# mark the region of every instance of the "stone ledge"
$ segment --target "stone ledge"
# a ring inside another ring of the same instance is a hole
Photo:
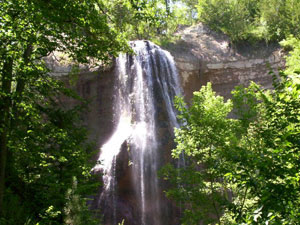
[[[279,45],[275,43],[267,45],[266,43],[259,43],[254,46],[246,42],[234,47],[226,35],[212,31],[206,26],[200,23],[194,26],[185,28],[175,34],[182,38],[173,44],[170,44],[167,48],[173,56],[176,63],[180,75],[185,96],[187,101],[191,98],[194,91],[198,91],[202,86],[208,82],[212,82],[214,90],[224,96],[229,98],[231,89],[236,85],[242,84],[247,85],[250,81],[254,81],[269,89],[272,85],[272,79],[269,73],[269,69],[273,69],[275,72],[284,67],[285,63],[282,51]]]

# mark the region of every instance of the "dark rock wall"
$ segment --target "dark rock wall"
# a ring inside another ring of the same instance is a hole
[[[114,74],[111,69],[110,71],[93,72],[86,72],[79,74],[77,78],[74,81],[70,82],[68,76],[64,76],[60,77],[63,81],[81,97],[88,102],[88,108],[81,114],[83,125],[88,128],[88,133],[89,141],[93,142],[98,149],[111,135],[114,127],[113,118],[114,79]],[[70,106],[78,104],[80,102],[74,99],[68,98],[63,100],[65,105]],[[95,158],[97,157],[95,154]]]

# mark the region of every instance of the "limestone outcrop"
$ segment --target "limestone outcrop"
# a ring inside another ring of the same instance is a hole
[[[272,88],[272,78],[268,71],[272,70],[275,72],[284,67],[284,53],[278,44],[272,43],[267,44],[263,42],[254,44],[246,43],[232,44],[227,36],[213,31],[201,23],[190,27],[184,27],[178,30],[175,34],[178,38],[178,40],[163,47],[171,52],[176,62],[176,65],[181,78],[181,82],[186,100],[190,99],[194,91],[198,91],[202,85],[211,82],[215,91],[227,98],[231,96],[230,91],[237,85],[246,85],[251,81],[256,82],[266,88]],[[97,66],[92,62],[88,65],[75,65],[64,55],[60,53],[56,53],[51,55],[46,59],[46,63],[51,71],[50,74],[56,76],[61,76],[79,72],[81,83],[86,79],[89,80],[102,75],[114,70],[112,68],[104,69]],[[80,76],[90,74],[85,78]]]
[[[226,35],[212,31],[207,26],[200,24],[182,29],[175,34],[179,39],[174,43],[170,44],[166,47],[174,57],[181,79],[186,99],[190,99],[194,91],[198,91],[200,87],[208,82],[212,82],[214,90],[229,99],[231,90],[237,85],[246,85],[251,81],[256,82],[266,88],[272,88],[272,78],[269,74],[270,69],[276,71],[284,66],[283,53],[279,45],[275,44],[258,43],[256,44],[242,43],[233,45]]]

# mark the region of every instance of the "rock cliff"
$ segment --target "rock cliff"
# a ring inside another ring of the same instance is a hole
[[[272,78],[269,74],[270,69],[276,71],[284,66],[283,54],[281,49],[278,44],[273,44],[259,43],[255,44],[243,43],[233,45],[227,36],[223,34],[214,32],[203,24],[199,24],[194,26],[181,29],[175,35],[179,38],[175,43],[169,44],[166,47],[174,57],[180,74],[185,96],[188,101],[191,97],[193,92],[199,90],[201,86],[209,82],[213,83],[213,88],[217,93],[229,98],[231,90],[237,85],[246,85],[251,81],[256,82],[266,88],[272,88]]]
[[[165,47],[169,50],[174,57],[178,71],[180,75],[185,98],[188,102],[192,96],[194,91],[198,91],[202,85],[211,82],[215,91],[226,98],[230,98],[230,93],[234,86],[241,84],[246,85],[252,80],[260,84],[266,88],[272,88],[272,78],[269,74],[270,69],[276,71],[284,65],[283,55],[279,46],[275,44],[271,44],[259,43],[254,46],[247,44],[233,45],[225,35],[218,33],[212,31],[202,24],[182,29],[175,34],[179,37],[177,41]],[[90,102],[89,109],[82,117],[84,123],[89,130],[91,140],[95,141],[97,148],[100,148],[110,137],[116,125],[113,114],[114,112],[113,100],[116,92],[115,83],[116,76],[114,66],[105,70],[98,67],[77,65],[73,65],[62,55],[57,55],[53,54],[46,59],[46,62],[51,71],[51,75],[59,77],[69,85],[82,97]],[[127,143],[124,143],[122,150],[116,159],[117,163],[116,172],[117,181],[119,185],[118,193],[119,197],[117,204],[120,209],[120,218],[126,218],[126,224],[134,224],[136,215],[134,209],[136,204],[132,196],[133,189],[129,167],[129,157],[127,149]],[[167,116],[161,111],[166,111],[161,103],[161,107],[158,107],[159,121],[160,126],[158,131],[159,141],[162,146],[162,162],[170,161],[170,150],[174,147],[173,138],[171,134],[170,129],[165,123]],[[177,209],[173,207],[169,207],[167,214],[172,215],[173,221],[168,220],[167,224],[176,224],[178,214]],[[77,74],[75,82],[70,82],[70,76],[67,74]],[[66,105],[75,104],[74,100],[65,99]],[[106,210],[111,210],[108,205]],[[97,207],[94,201],[93,206]],[[169,205],[174,204],[170,202]]]
[[[260,43],[252,44],[248,43],[232,44],[227,36],[221,33],[214,32],[206,26],[200,23],[194,26],[181,28],[174,34],[179,39],[173,43],[167,44],[164,48],[168,50],[174,57],[180,77],[186,100],[190,99],[194,91],[198,91],[200,87],[208,82],[212,82],[214,90],[229,99],[231,90],[237,85],[246,85],[251,81],[256,82],[266,88],[272,88],[272,78],[268,71],[272,70],[275,72],[284,67],[284,53],[278,44],[274,43]],[[111,84],[105,89],[112,88],[111,83],[113,78],[112,72],[113,68],[104,70],[98,67],[93,66],[93,62],[89,65],[72,65],[64,55],[57,55],[53,54],[47,58],[46,62],[51,71],[51,75],[63,77],[68,74],[79,72],[79,83],[76,84],[76,90],[82,89],[78,93],[87,97],[87,93],[82,92],[84,88],[79,86],[91,86],[96,87],[96,84],[91,84],[91,80],[97,80],[97,82],[101,82],[105,80],[100,86],[104,88],[106,82]],[[90,89],[91,93],[99,93],[99,91]]]

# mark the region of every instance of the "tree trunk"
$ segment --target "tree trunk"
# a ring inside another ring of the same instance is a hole
[[[22,95],[23,90],[24,92],[25,82],[26,77],[21,72],[21,77],[20,75],[17,79],[17,81],[16,91],[17,97],[23,96]],[[28,65],[30,61],[30,57],[32,53],[33,48],[31,43],[29,43],[26,48],[23,55],[24,65],[25,66],[27,66]]]
[[[1,120],[0,127],[0,216],[4,215],[3,214],[3,202],[5,187],[5,173],[7,158],[8,147],[7,146],[8,142],[8,138],[10,127],[10,123],[11,117],[10,119],[11,100],[11,96],[12,74],[13,62],[12,58],[7,58],[3,65],[2,82],[1,92],[4,94],[1,100],[0,111],[0,122]]]
[[[12,77],[13,67],[13,58],[7,58],[4,64],[2,74],[3,75],[2,80],[2,85],[1,90],[4,95],[1,100],[0,107],[0,218],[3,213],[3,201],[5,189],[5,183],[6,167],[8,155],[8,148],[7,146],[8,142],[8,138],[11,126],[12,121],[11,114],[13,114],[18,118],[18,111],[15,104],[13,104],[11,96]],[[22,73],[16,80],[16,93],[15,100],[19,101],[22,96],[23,91],[25,86],[25,78]],[[28,65],[32,51],[32,45],[28,44],[23,55],[24,65]],[[12,125],[16,125],[15,123]]]

